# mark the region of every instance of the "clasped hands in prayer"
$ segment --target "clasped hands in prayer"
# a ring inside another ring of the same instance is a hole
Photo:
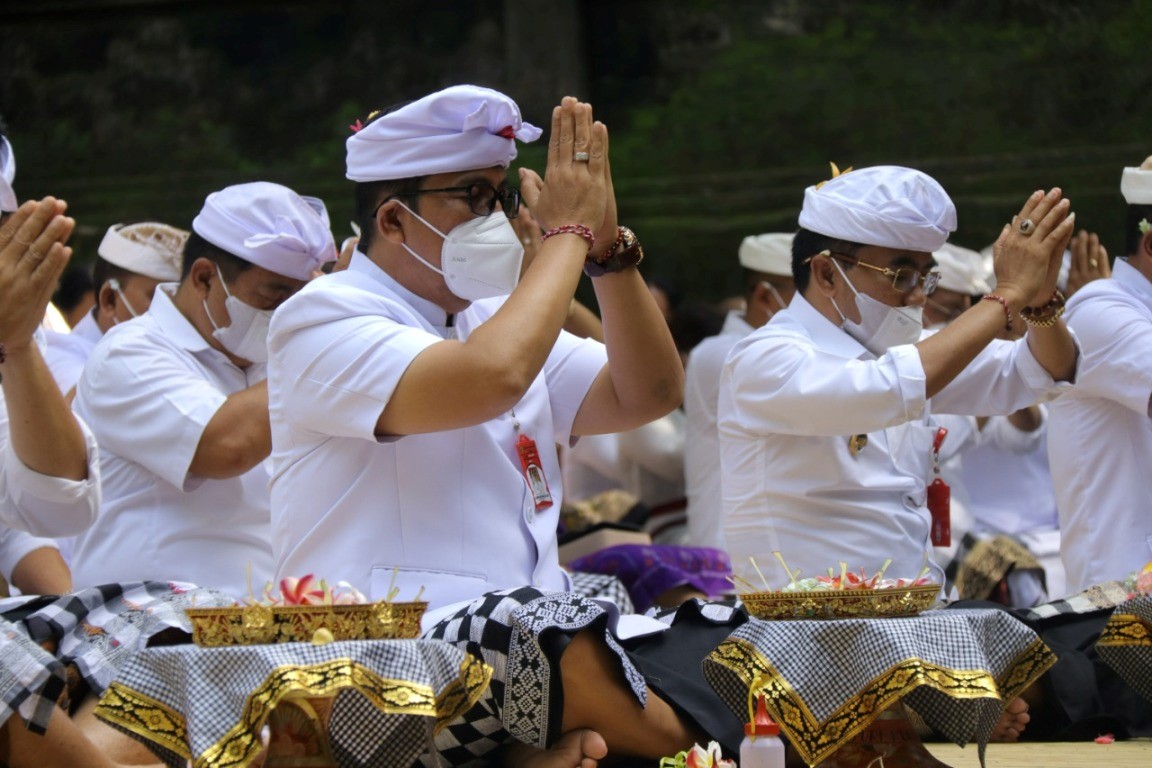
[[[993,265],[996,278],[996,293],[1003,297],[1016,312],[1026,307],[1038,307],[1047,304],[1055,291],[1064,252],[1073,233],[1075,221],[1070,202],[1059,188],[1053,188],[1046,193],[1041,190],[1034,192],[1026,201],[1018,214],[1003,229],[993,248]]]

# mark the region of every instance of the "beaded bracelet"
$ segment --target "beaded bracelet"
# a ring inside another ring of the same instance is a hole
[[[1054,326],[1059,318],[1065,313],[1065,296],[1057,289],[1046,304],[1038,308],[1028,307],[1021,310],[1021,316],[1030,326],[1044,328],[1048,328]]]
[[[989,294],[982,297],[982,300],[989,300],[999,302],[1004,310],[1006,317],[1006,321],[1005,330],[1010,333],[1012,332],[1012,323],[1013,319],[1012,312],[1006,300],[1001,296],[993,294]]]
[[[588,251],[591,252],[595,245],[596,237],[590,228],[581,224],[569,224],[556,227],[545,231],[542,236],[542,242],[556,235],[568,233],[577,235],[585,239],[588,243]]]

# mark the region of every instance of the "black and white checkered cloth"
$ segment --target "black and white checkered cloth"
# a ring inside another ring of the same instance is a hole
[[[334,760],[342,767],[394,768],[409,765],[428,749],[434,731],[469,709],[486,689],[491,671],[471,656],[447,643],[423,640],[341,641],[322,645],[294,643],[213,648],[186,645],[151,648],[138,654],[103,696],[96,714],[119,729],[140,739],[173,768],[183,768],[188,760],[204,766],[244,765],[262,749],[261,730],[270,711],[286,697],[336,694],[327,735]]]
[[[594,626],[602,633],[607,645],[619,658],[623,674],[640,702],[646,703],[647,688],[643,678],[611,634],[618,614],[612,606],[572,593],[545,593],[529,587],[489,593],[432,627],[424,637],[446,640],[482,659],[495,670],[489,692],[460,721],[451,724],[435,738],[440,758],[449,765],[462,765],[481,758],[512,739],[544,748],[560,736],[561,709],[559,659],[568,639],[580,631]]]
[[[1099,655],[1125,682],[1146,699],[1152,702],[1152,596],[1143,595],[1132,599],[1118,606],[1102,632],[1096,648]]]
[[[931,728],[955,743],[979,742],[981,756],[1004,705],[1053,664],[1056,659],[1029,628],[1001,610],[933,610],[907,618],[777,621],[752,620],[741,627],[705,661],[705,676],[737,716],[747,718],[750,690],[766,693],[771,712],[805,760],[814,765],[861,731],[883,710],[903,699]]]
[[[31,731],[41,734],[45,732],[53,710],[66,685],[65,667],[26,636],[22,627],[0,619],[0,724],[7,722],[12,715],[17,714]]]
[[[183,609],[190,607],[211,607],[234,605],[236,600],[219,592],[183,583],[150,581],[103,585],[52,598],[36,597],[11,598],[0,603],[0,611],[7,615],[20,614],[19,623],[35,642],[56,642],[55,657],[66,665],[74,664],[82,678],[95,693],[101,693],[133,656],[159,634],[168,630],[191,634],[191,625]]]
[[[1027,621],[1036,622],[1063,615],[1092,613],[1113,608],[1127,601],[1130,593],[1128,588],[1120,581],[1110,581],[1093,586],[1083,591],[1062,599],[1055,600],[1027,609],[1018,609],[1017,614]]]
[[[572,592],[590,599],[598,599],[607,600],[617,605],[621,614],[635,613],[634,605],[625,585],[614,575],[574,571],[569,573]]]

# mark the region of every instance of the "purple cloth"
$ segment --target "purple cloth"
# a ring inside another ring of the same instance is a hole
[[[643,612],[653,605],[656,597],[672,588],[689,585],[709,596],[718,596],[730,591],[732,585],[725,579],[733,573],[727,552],[714,548],[627,544],[610,547],[574,560],[567,565],[571,570],[615,576],[625,585],[638,612]]]

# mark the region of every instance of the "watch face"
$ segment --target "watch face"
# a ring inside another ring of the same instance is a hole
[[[638,243],[638,239],[633,231],[626,227],[621,227],[622,250],[626,251],[636,247]]]

